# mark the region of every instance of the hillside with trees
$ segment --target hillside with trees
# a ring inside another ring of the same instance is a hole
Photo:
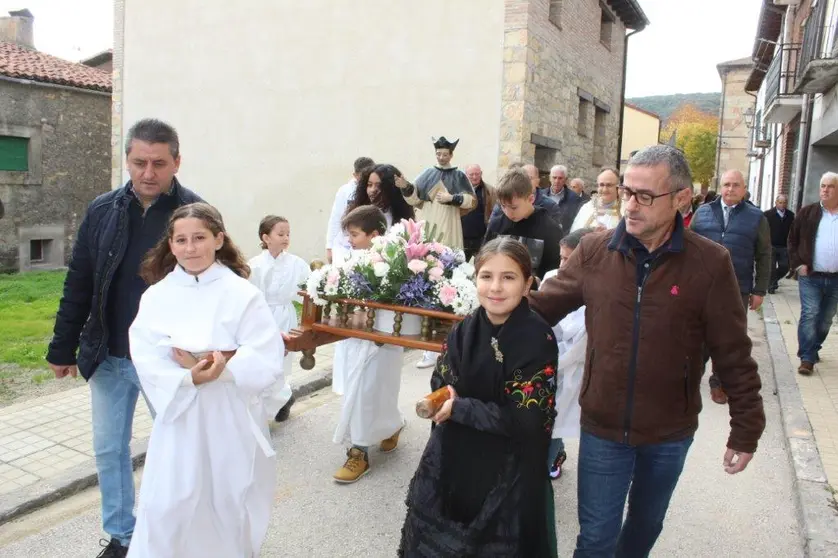
[[[663,95],[631,98],[627,99],[628,102],[646,110],[655,113],[659,115],[663,124],[665,125],[673,113],[679,108],[684,105],[691,105],[701,111],[716,116],[720,113],[721,93],[715,92],[713,93],[698,93]]]

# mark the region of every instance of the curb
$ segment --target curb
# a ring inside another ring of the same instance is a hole
[[[787,352],[779,323],[772,303],[763,305],[765,330],[774,374],[775,390],[779,400],[783,427],[789,451],[789,456],[794,473],[794,484],[796,489],[798,518],[801,526],[801,535],[803,539],[804,556],[814,558],[838,557],[838,507],[824,470],[809,419],[802,400],[791,359]]]
[[[94,460],[75,466],[54,477],[29,486],[24,487],[4,495],[0,504],[0,525],[18,518],[55,502],[66,498],[98,484],[98,480]],[[292,388],[294,397],[300,398],[330,386],[332,381],[332,371],[330,367],[324,370],[308,373],[304,382]],[[144,465],[148,439],[136,440],[131,444],[132,461],[134,470]]]

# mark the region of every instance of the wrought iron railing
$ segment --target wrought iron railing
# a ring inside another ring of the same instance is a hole
[[[830,14],[826,14],[829,3],[825,0],[820,0],[813,9],[806,21],[800,61],[800,69],[805,70],[810,61],[832,57],[831,48],[835,38],[836,29],[835,18]],[[799,72],[802,78],[803,72]]]
[[[779,44],[776,49],[774,58],[768,68],[765,79],[766,92],[765,105],[769,106],[777,97],[793,95],[793,91],[796,79],[796,74],[801,48],[799,44]]]

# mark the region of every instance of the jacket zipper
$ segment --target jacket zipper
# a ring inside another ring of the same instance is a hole
[[[650,273],[651,273],[650,264],[647,262],[644,266],[644,274],[637,288],[637,296],[635,306],[633,329],[633,333],[632,354],[630,364],[628,380],[627,402],[624,423],[624,436],[623,443],[629,444],[629,434],[631,427],[631,419],[633,411],[635,379],[639,349],[641,302],[643,289]]]
[[[689,397],[689,380],[690,358],[687,356],[684,368],[684,382],[685,404],[685,412],[689,412],[689,406],[690,402]]]
[[[101,351],[105,343],[104,339],[108,336],[107,325],[107,321],[104,315],[105,295],[106,285],[109,289],[113,272],[117,266],[116,262],[121,259],[124,254],[124,247],[125,237],[124,230],[127,226],[125,219],[126,215],[121,215],[121,227],[117,232],[120,243],[116,251],[118,257],[113,257],[114,251],[109,249],[108,256],[112,258],[110,267],[107,269],[103,279],[100,291],[99,317],[102,327],[103,335],[96,352],[96,361],[98,362],[100,357]],[[125,208],[120,208],[121,213]]]

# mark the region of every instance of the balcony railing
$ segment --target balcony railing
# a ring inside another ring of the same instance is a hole
[[[795,89],[799,93],[822,93],[826,91],[838,82],[838,61],[835,57],[834,48],[838,31],[835,14],[827,12],[831,4],[825,0],[820,0],[813,9],[806,21],[800,59],[800,71],[798,72]],[[832,10],[836,9],[833,5]]]
[[[794,87],[801,48],[799,44],[780,44],[776,46],[778,51],[772,60],[766,73],[765,82],[766,90],[765,105],[768,106],[779,97],[795,96]]]

